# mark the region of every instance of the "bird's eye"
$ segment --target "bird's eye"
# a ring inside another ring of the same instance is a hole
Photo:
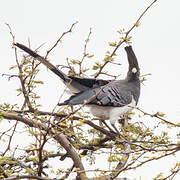
[[[134,67],[133,69],[132,67],[132,73],[136,73],[137,71],[138,70]]]

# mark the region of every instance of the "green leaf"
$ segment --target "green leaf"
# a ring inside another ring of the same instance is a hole
[[[104,59],[105,63],[106,61],[110,61],[113,62],[115,60],[110,56],[106,56]]]
[[[44,82],[39,80],[33,80],[34,83],[40,84],[44,84]]]
[[[99,66],[95,65],[91,68],[94,70],[100,69],[99,68]]]
[[[79,64],[82,63],[78,60],[71,60],[71,63],[74,64]]]
[[[113,46],[113,47],[117,46],[116,42],[109,42],[109,46]]]
[[[94,57],[93,53],[92,55],[89,55],[86,57],[90,58]]]
[[[9,70],[11,70],[17,67],[17,65],[14,65],[10,66]]]

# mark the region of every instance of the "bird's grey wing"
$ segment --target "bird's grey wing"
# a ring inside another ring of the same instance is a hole
[[[86,103],[87,101],[91,101],[87,104],[96,104],[96,99],[95,99],[98,92],[99,90],[100,92],[100,88],[92,88],[94,89],[89,89],[85,91],[83,91],[71,96],[70,98],[62,103],[57,104],[60,105],[77,105]]]
[[[122,86],[116,86],[110,85],[112,86],[105,86],[102,90],[96,97],[96,103],[99,105],[104,106],[108,106],[121,107],[125,105],[130,104],[132,101],[132,96],[131,92],[127,90],[127,89]]]
[[[130,91],[126,91],[126,90],[122,88],[118,88],[111,86],[105,85],[107,86],[95,88],[87,90],[83,92],[81,92],[72,96],[67,100],[65,102],[58,104],[61,105],[74,105],[83,104],[88,101],[88,104],[93,104],[102,106],[106,106],[121,107],[125,105],[130,104],[132,100],[132,96]]]

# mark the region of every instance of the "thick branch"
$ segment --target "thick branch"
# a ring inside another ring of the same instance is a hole
[[[1,114],[5,119],[12,120],[16,120],[25,124],[31,127],[39,128],[39,129],[47,131],[48,133],[52,135],[55,140],[67,151],[69,155],[72,159],[74,163],[75,167],[81,169],[79,170],[84,172],[84,167],[79,156],[76,152],[72,145],[71,144],[67,139],[65,135],[61,133],[62,134],[57,134],[52,131],[54,130],[49,129],[46,125],[38,122],[35,123],[33,120],[20,116],[16,114],[11,113],[1,112]]]

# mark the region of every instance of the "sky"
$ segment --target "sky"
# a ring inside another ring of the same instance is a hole
[[[12,48],[12,40],[8,28],[4,23],[8,23],[11,27],[17,42],[27,45],[30,38],[31,46],[34,49],[45,42],[39,53],[44,55],[47,49],[53,45],[62,33],[68,30],[72,23],[78,21],[72,32],[65,37],[62,42],[51,54],[49,58],[54,65],[59,64],[66,65],[66,58],[72,58],[77,59],[82,57],[84,41],[87,37],[90,28],[92,28],[92,33],[90,42],[88,46],[88,51],[94,55],[94,59],[100,61],[103,59],[107,50],[113,50],[108,46],[108,42],[117,41],[119,36],[117,30],[124,28],[127,30],[134,24],[141,13],[153,1],[147,0],[54,0],[53,1],[47,0],[19,0],[13,1],[8,0],[0,2],[0,46],[1,50],[0,57],[1,63],[0,70],[0,74],[10,74],[9,67],[15,63],[14,54]],[[140,26],[131,32],[132,40],[132,45],[140,64],[141,74],[151,74],[147,79],[141,90],[141,96],[138,106],[147,112],[153,113],[158,111],[166,113],[167,119],[175,122],[179,122],[180,108],[180,87],[179,83],[180,71],[180,49],[179,45],[180,39],[180,12],[179,10],[180,4],[179,0],[168,1],[162,0],[158,0],[149,11],[145,15],[140,22]],[[45,80],[45,86],[38,88],[42,95],[41,103],[46,104],[45,109],[53,108],[58,98],[63,86],[53,74],[42,67],[42,73],[39,77]],[[18,102],[18,98],[14,90],[18,88],[17,80],[7,81],[7,78],[0,76],[1,87],[1,91],[0,103],[5,102]],[[117,51],[117,61],[123,65],[108,70],[114,74],[122,74],[122,79],[127,70],[127,63],[124,45]],[[141,177],[147,178],[146,175],[139,173]],[[134,172],[134,176],[138,174]]]

